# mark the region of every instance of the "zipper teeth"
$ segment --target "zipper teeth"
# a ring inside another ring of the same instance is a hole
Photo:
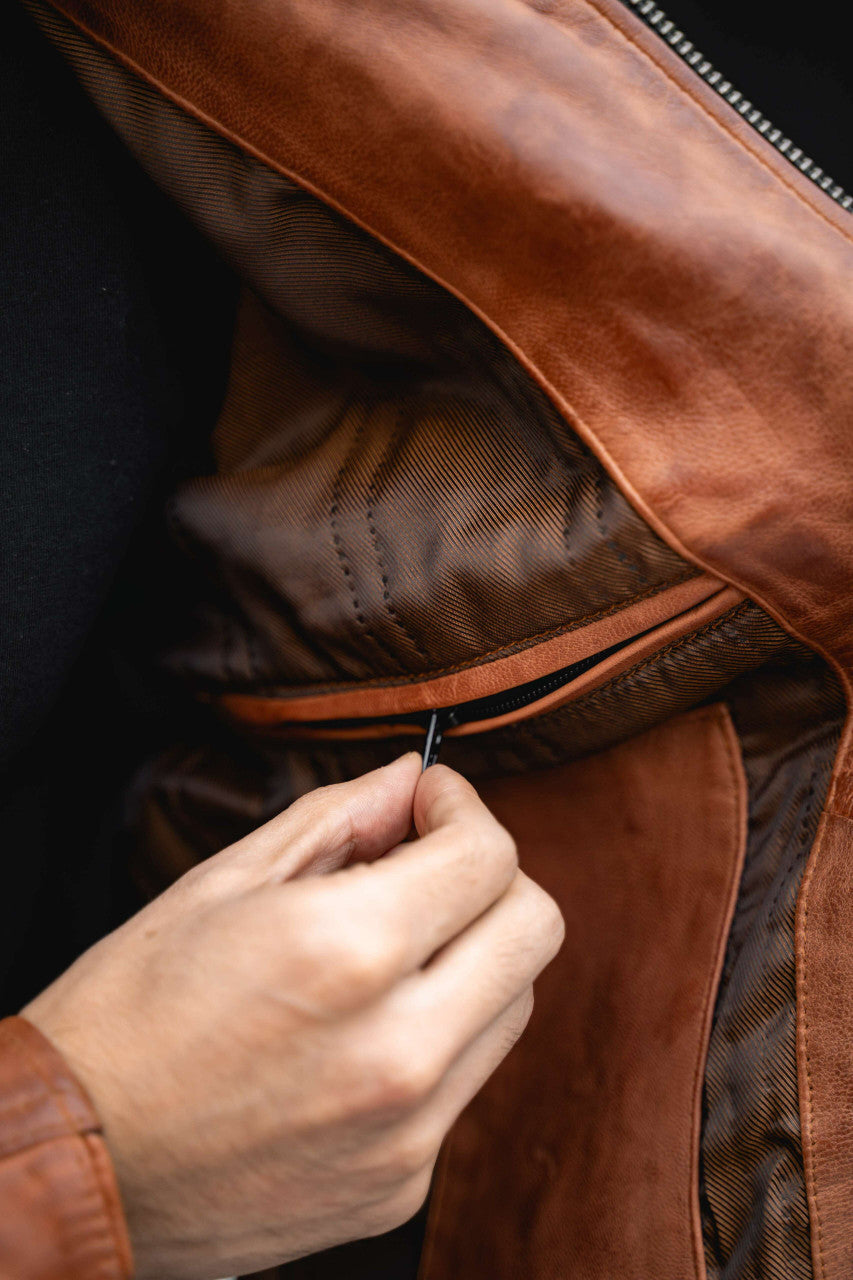
[[[853,198],[818,165],[798,147],[724,77],[653,0],[623,0],[641,17],[645,24],[653,29],[669,44],[685,63],[721,96],[783,156],[841,207],[849,211],[853,205]]]
[[[484,719],[494,718],[538,700],[564,685],[569,683],[614,651],[609,649],[542,678],[526,688],[508,691],[504,694],[494,695],[494,699],[482,700],[474,700],[473,705],[479,709],[472,713],[464,714],[466,703],[450,709],[448,723],[449,727],[480,718],[481,711]],[[462,718],[457,718],[459,711],[463,712]]]

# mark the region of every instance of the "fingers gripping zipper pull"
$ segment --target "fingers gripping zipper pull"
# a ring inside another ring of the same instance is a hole
[[[442,742],[444,729],[449,720],[447,711],[432,710],[426,729],[426,735],[423,753],[422,766],[422,772],[437,762]]]

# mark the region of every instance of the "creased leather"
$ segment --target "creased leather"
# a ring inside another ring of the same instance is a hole
[[[445,1152],[420,1280],[488,1276],[492,1280],[568,1280],[684,1280],[704,1277],[696,1177],[702,1068],[716,987],[744,850],[747,794],[736,737],[724,707],[691,712],[606,753],[558,770],[495,782],[485,789],[488,802],[519,840],[521,867],[556,897],[566,917],[567,937],[562,952],[537,982],[535,1012],[523,1038],[451,1132]]]
[[[129,1280],[132,1270],[130,1246],[112,1164],[100,1131],[100,1122],[86,1094],[54,1047],[25,1018],[13,1017],[0,1021],[0,1280]]]
[[[254,6],[186,0],[173,9],[169,40],[162,39],[161,11],[138,0],[62,0],[60,8],[177,100],[366,227],[469,303],[517,354],[657,531],[701,566],[734,584],[847,673],[853,661],[853,498],[849,438],[853,391],[853,250],[847,216],[771,149],[617,0],[570,0],[526,6],[514,0],[362,0],[355,22],[349,0],[299,0]],[[820,992],[832,989],[839,971],[830,940],[841,908],[853,919],[853,887],[845,873],[853,845],[834,819],[817,839],[800,909],[801,1094],[817,1280],[842,1280],[850,1272],[839,1243],[850,1231],[850,1213],[835,1190],[845,1182],[844,1117],[853,1112],[853,1071],[841,1078],[833,1068],[836,1028]],[[850,817],[850,732],[839,754],[833,811]]]
[[[465,298],[512,346],[653,522],[707,564],[817,639],[849,634],[853,607],[827,589],[850,554],[846,426],[853,397],[853,249],[844,213],[773,151],[616,0],[565,2],[546,15],[512,0],[419,0],[402,8],[388,0],[362,0],[355,23],[347,0],[296,0],[249,10],[235,1],[212,10],[199,0],[182,0],[165,40],[160,13],[144,4],[99,0],[64,0],[56,6],[184,105],[327,200]]]

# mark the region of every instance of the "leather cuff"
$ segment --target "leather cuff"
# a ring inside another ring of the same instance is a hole
[[[58,1052],[34,1026],[19,1016],[0,1020],[0,1280],[129,1280],[133,1270],[131,1251],[115,1175],[93,1104]]]

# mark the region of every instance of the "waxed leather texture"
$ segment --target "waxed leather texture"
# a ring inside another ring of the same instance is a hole
[[[354,24],[347,0],[297,0],[253,14],[236,0],[213,13],[199,0],[184,0],[166,41],[156,12],[143,4],[65,0],[56,6],[219,129],[322,195],[467,299],[547,384],[572,425],[601,455],[648,516],[697,556],[819,639],[847,631],[853,607],[826,590],[850,555],[848,489],[826,476],[847,476],[846,424],[853,377],[853,249],[847,217],[758,137],[617,0],[568,0],[528,7],[512,1],[420,0],[401,9],[389,0],[364,0]],[[441,216],[423,216],[433,193],[441,193]],[[744,458],[761,467],[763,484],[756,488]],[[782,501],[788,517],[783,533],[774,517]],[[470,181],[470,156],[477,153],[477,182]]]
[[[736,736],[724,707],[711,707],[673,720],[606,753],[558,770],[494,782],[484,790],[488,802],[519,841],[520,866],[556,898],[566,918],[566,944],[537,984],[535,1012],[524,1037],[461,1118],[447,1142],[421,1280],[484,1276],[507,1280],[530,1274],[541,1280],[595,1280],[616,1276],[631,1280],[684,1280],[705,1275],[699,1220],[698,1161],[703,1056],[746,840],[746,785]],[[477,1221],[477,1232],[464,1230],[464,1221]]]
[[[89,1099],[56,1049],[25,1018],[15,1017],[0,1020],[0,1277],[4,1280],[129,1280],[132,1270],[130,1247],[113,1168],[102,1136],[100,1122]]]
[[[167,511],[177,555],[186,562],[185,602],[164,641],[164,659],[171,670],[203,689],[263,693],[440,675],[480,664],[639,603],[696,572],[650,531],[502,345],[455,299],[314,199],[201,124],[41,8],[37,13],[107,117],[153,178],[184,208],[246,281],[233,342],[229,387],[213,438],[217,474],[196,477],[173,494]]]
[[[104,0],[63,0],[60,8],[214,129],[315,193],[468,302],[530,373],[651,526],[689,560],[737,586],[795,634],[835,662],[848,689],[853,650],[853,547],[849,428],[853,389],[853,251],[847,217],[765,144],[616,0],[556,0],[528,6],[505,0],[416,0],[402,8],[388,0],[364,0],[356,23],[345,0],[298,0],[253,11],[238,0],[211,10],[199,0],[182,2],[167,42],[149,5]],[[853,916],[851,733],[847,728],[799,903],[798,981],[800,1098],[815,1280],[842,1280],[853,1267],[853,1235],[843,1193],[853,1166],[853,1073],[842,1069],[843,1047],[832,994],[844,973],[836,954],[840,918]]]

